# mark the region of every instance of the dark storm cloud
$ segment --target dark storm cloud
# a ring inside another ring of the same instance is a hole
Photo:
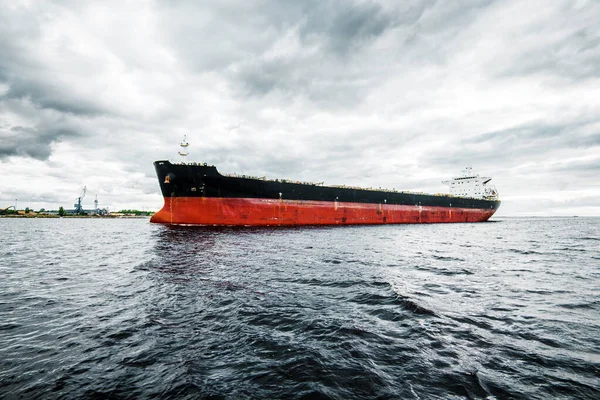
[[[309,8],[312,2],[293,2],[288,5],[282,2],[242,2],[222,1],[208,6],[192,0],[175,2],[167,1],[159,2],[161,15],[165,17],[158,22],[168,45],[185,65],[196,72],[219,71],[234,63],[262,53],[267,50],[273,41],[289,28],[290,21],[300,17],[304,7]]]
[[[7,157],[14,156],[25,156],[40,160],[47,160],[51,153],[51,144],[58,140],[80,136],[82,134],[65,127],[47,127],[42,129],[14,126],[9,128],[0,126],[0,160]]]
[[[300,35],[304,40],[311,41],[315,39],[326,43],[326,49],[330,50],[339,55],[343,55],[356,50],[360,46],[366,44],[381,35],[399,21],[393,13],[387,12],[378,4],[369,2],[356,4],[349,2],[338,3],[326,2],[321,2],[315,7],[311,8],[300,28]],[[413,18],[412,22],[418,19],[426,6],[422,6],[419,11],[415,12],[411,8],[410,13]]]
[[[322,44],[322,55],[334,54],[340,56],[361,56],[361,47],[367,46],[386,33],[397,28],[410,28],[407,36],[399,34],[394,38],[398,39],[398,51],[402,48],[405,50],[418,42],[417,38],[423,35],[431,37],[441,33],[454,32],[464,29],[477,13],[494,2],[494,0],[476,0],[463,4],[459,2],[448,3],[435,0],[416,0],[418,1],[389,2],[384,6],[375,2],[359,2],[343,1],[333,2],[321,1],[304,10],[303,18],[300,22],[299,35],[305,45]],[[396,56],[402,57],[400,50]],[[342,62],[348,61],[342,58]]]
[[[511,60],[511,65],[500,75],[509,76],[519,76],[545,72],[560,76],[565,79],[580,80],[600,77],[600,36],[597,28],[582,28],[571,34],[566,36],[557,43],[537,48],[520,56],[516,60]]]
[[[564,149],[585,148],[600,145],[600,131],[594,131],[594,126],[598,124],[599,120],[584,120],[576,122],[560,124],[530,123],[507,129],[489,132],[458,141],[454,146],[444,149],[444,153],[427,154],[422,159],[422,163],[434,163],[438,165],[455,165],[466,162],[476,165],[486,165],[492,163],[503,164],[509,166],[519,162],[546,157],[553,151]],[[588,133],[589,129],[593,133]]]
[[[471,1],[467,4],[438,2],[433,0],[425,0],[396,3],[388,3],[386,7],[374,2],[296,2],[304,6],[288,3],[284,13],[280,2],[269,3],[262,8],[278,10],[277,15],[283,15],[278,24],[265,26],[263,32],[275,32],[264,38],[274,43],[286,34],[298,39],[299,48],[273,55],[259,52],[230,62],[235,67],[230,74],[231,80],[241,96],[255,97],[275,93],[285,98],[304,97],[319,106],[333,109],[354,107],[364,101],[372,89],[380,85],[397,72],[397,68],[430,63],[442,65],[452,53],[444,44],[448,43],[469,25],[485,8],[493,4],[492,0]],[[379,52],[374,50],[376,41],[386,35],[390,37],[386,50]]]
[[[600,174],[600,158],[595,159],[589,159],[575,160],[562,163],[558,163],[549,167],[549,172],[556,173],[570,173],[568,174],[576,173],[581,176],[585,175],[595,180]],[[600,140],[600,136],[598,136],[599,141]]]
[[[0,105],[3,101],[18,100],[25,100],[31,102],[37,109],[45,109],[57,111],[61,113],[88,116],[94,116],[106,114],[106,110],[98,106],[88,99],[75,96],[69,91],[69,88],[56,86],[49,82],[37,81],[32,79],[26,80],[19,77],[12,77],[3,81],[10,87],[4,96],[0,96]]]
[[[498,131],[494,131],[475,136],[471,138],[461,140],[460,145],[478,145],[493,144],[495,148],[499,148],[506,147],[515,150],[521,148],[525,150],[530,149],[531,146],[538,146],[543,143],[549,145],[546,149],[572,147],[591,146],[600,144],[600,132],[589,134],[582,132],[586,127],[592,127],[600,122],[600,120],[588,120],[582,119],[575,122],[560,124],[533,123],[521,125],[513,128]]]
[[[304,60],[297,60],[275,59],[250,63],[242,66],[236,74],[232,77],[239,90],[238,94],[251,97],[256,96],[263,96],[273,92],[284,97],[293,97],[300,96],[308,99],[312,102],[319,105],[334,108],[342,106],[347,107],[355,105],[364,99],[372,86],[372,81],[368,77],[339,72],[347,76],[335,78],[324,75],[310,66]],[[330,65],[332,71],[338,69],[338,65],[328,62],[324,62]]]
[[[25,100],[31,102],[37,109],[49,109],[64,113],[83,115],[97,115],[106,113],[105,109],[98,106],[92,98],[77,95],[73,87],[61,79],[61,71],[53,71],[54,66],[45,64],[37,59],[37,55],[33,46],[44,40],[44,34],[39,27],[44,17],[38,14],[25,14],[13,15],[6,9],[0,8],[0,82],[8,86],[7,92],[0,96],[0,105],[4,102],[14,100]],[[90,79],[93,79],[93,72],[96,67],[90,66]],[[66,56],[75,56],[67,52]]]
[[[251,63],[243,68],[237,73],[237,77],[241,82],[244,88],[245,93],[249,95],[264,95],[276,89],[283,91],[287,91],[293,89],[297,86],[309,88],[310,82],[309,76],[298,76],[294,77],[289,74],[290,70],[290,62],[283,60],[271,60],[271,61]]]
[[[424,44],[415,38],[423,30],[439,31],[441,26],[461,26],[450,21],[435,21],[424,28],[417,26],[424,13],[432,7],[440,7],[434,0],[404,2],[400,5],[392,3],[385,7],[376,2],[328,1],[308,1],[292,2],[266,1],[250,6],[233,2],[224,2],[214,7],[200,7],[194,2],[162,3],[167,17],[163,23],[167,39],[177,52],[179,59],[198,72],[227,70],[232,84],[241,96],[262,96],[275,92],[285,97],[302,96],[315,103],[330,107],[355,105],[364,99],[376,81],[386,77],[372,74],[373,67],[364,51],[380,37],[398,27],[415,27],[407,38],[404,33],[398,37],[401,47],[393,51],[403,58],[402,46],[417,47]],[[268,54],[274,44],[288,35],[297,40],[298,48],[286,48],[287,44],[282,44],[281,54]],[[472,9],[463,9],[457,16],[461,22],[472,13]],[[455,7],[442,5],[441,15],[446,10],[453,14]],[[472,2],[476,9],[490,1]],[[211,45],[201,44],[201,40]]]
[[[323,47],[322,55],[333,52],[340,55],[355,51],[361,45],[366,44],[400,22],[414,23],[429,5],[434,3],[430,0],[417,2],[401,15],[395,10],[386,10],[376,2],[329,1],[310,0],[308,1],[264,1],[250,4],[226,1],[209,7],[198,6],[198,2],[189,1],[177,2],[162,2],[163,11],[170,17],[163,22],[169,42],[177,49],[181,59],[199,70],[222,68],[234,63],[261,55],[279,38],[297,28],[300,39],[307,45],[317,44]],[[211,45],[199,45],[200,38]]]
[[[303,96],[318,104],[332,107],[354,105],[364,98],[372,84],[366,77],[361,68],[343,68],[345,63],[359,55],[364,47],[398,23],[396,13],[392,11],[385,11],[379,4],[369,3],[355,4],[351,2],[318,2],[311,7],[292,12],[286,26],[282,27],[279,35],[283,35],[298,27],[299,49],[296,53],[276,55],[272,57],[256,57],[240,63],[232,77],[242,87],[242,93],[252,96],[263,95],[276,91],[285,96]],[[315,47],[306,54],[302,52],[312,47]]]

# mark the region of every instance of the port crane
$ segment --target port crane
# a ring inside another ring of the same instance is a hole
[[[82,212],[83,211],[82,204],[82,199],[85,197],[87,190],[86,186],[84,186],[82,191],[80,195],[77,199],[77,203],[74,204],[75,210],[76,213],[78,214]]]
[[[15,206],[11,206],[13,205],[9,206],[3,209],[0,209],[0,215],[2,215],[9,212],[7,211],[12,208],[16,213],[16,209]]]

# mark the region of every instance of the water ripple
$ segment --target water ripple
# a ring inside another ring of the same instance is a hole
[[[599,254],[600,220],[592,218],[505,219],[493,224],[471,224],[284,229],[169,227],[151,225],[145,220],[0,220],[3,243],[0,252],[0,398],[118,398],[296,398],[301,399],[396,398],[430,399],[551,398],[600,398],[600,277]]]

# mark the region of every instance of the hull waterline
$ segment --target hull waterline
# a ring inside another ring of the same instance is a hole
[[[167,161],[155,161],[155,167],[164,201],[163,208],[150,219],[153,223],[174,224],[248,226],[352,225],[361,224],[399,224],[481,222],[488,220],[500,206],[500,201],[444,195],[438,195],[338,186],[326,186],[318,184],[242,176],[226,176],[219,173],[215,167],[204,164],[173,164]]]
[[[428,206],[392,205],[338,202],[263,199],[186,197],[170,197],[165,199],[164,207],[152,217],[150,222],[168,224],[225,225],[234,226],[290,226],[315,225],[399,224],[482,222],[488,220],[494,213],[495,209],[482,209]]]

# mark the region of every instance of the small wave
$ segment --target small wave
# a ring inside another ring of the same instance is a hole
[[[385,281],[371,281],[373,282],[368,282],[368,285],[375,287],[389,287],[390,285],[390,283]]]
[[[571,247],[564,247],[556,249],[558,251],[565,251],[582,252],[587,252],[587,250],[586,249]]]
[[[557,348],[562,348],[563,344],[556,340],[546,337],[540,336],[539,334],[535,334],[530,332],[525,332],[517,333],[513,331],[510,333],[513,335],[529,341],[536,341],[550,347]]]
[[[600,302],[596,301],[592,302],[586,303],[568,303],[558,304],[558,306],[563,308],[570,309],[594,309]]]
[[[554,291],[553,290],[535,289],[528,289],[524,291],[527,293],[537,294],[548,295],[554,293]]]
[[[437,275],[445,276],[462,275],[473,275],[474,273],[464,268],[455,269],[445,268],[441,268],[434,266],[415,266],[416,269],[433,273]]]
[[[134,356],[128,356],[122,359],[119,364],[131,367],[145,368],[151,366],[155,364],[159,361],[156,357],[147,351],[144,351]]]
[[[378,294],[370,293],[361,293],[353,298],[352,301],[359,304],[370,305],[393,305],[395,302],[395,296],[386,296]]]
[[[419,304],[413,300],[407,297],[401,296],[399,295],[397,298],[398,300],[406,310],[410,311],[415,314],[421,315],[438,316],[434,311],[427,308]]]
[[[7,324],[0,324],[0,331],[10,330],[19,328],[21,326],[17,324],[13,324],[9,323]]]
[[[97,221],[100,234],[92,238],[80,233],[92,220],[63,220],[73,225],[65,242],[82,239],[86,249],[74,257],[70,247],[56,248],[55,234],[29,236],[30,243],[4,259],[0,292],[0,355],[4,368],[0,376],[5,392],[16,398],[302,398],[476,398],[598,398],[597,328],[599,256],[594,250],[598,220],[588,221],[579,228],[567,220],[537,220],[536,225],[509,219],[498,225],[468,225],[394,226],[334,229],[248,229],[184,228],[166,229],[140,221]],[[477,241],[468,231],[476,229]]]
[[[453,270],[447,269],[436,269],[435,272],[440,275],[452,276],[455,275],[473,275],[474,273],[468,270],[464,269]]]
[[[224,281],[220,282],[216,282],[216,286],[224,288],[226,290],[231,290],[233,291],[238,290],[242,290],[247,289],[247,286],[229,281]]]
[[[350,260],[345,261],[349,264],[358,264],[364,266],[369,266],[373,264],[360,259],[353,259],[351,260]]]
[[[124,329],[117,332],[109,334],[106,336],[107,338],[120,341],[128,338],[134,335],[136,330],[132,329]]]
[[[511,249],[509,249],[509,250],[509,251],[514,253],[526,255],[536,254],[539,255],[543,254],[543,253],[532,250]]]
[[[465,259],[457,257],[443,256],[434,255],[433,258],[438,260],[445,261],[465,261]]]
[[[423,315],[436,315],[434,311],[430,310],[425,307],[420,305],[415,301],[406,296],[395,293],[388,295],[384,295],[373,293],[362,293],[354,297],[353,301],[359,304],[374,306],[387,306],[400,305],[404,309],[413,313]]]
[[[518,309],[519,308],[512,308],[501,306],[494,306],[496,307],[492,307],[489,309],[493,311],[508,312],[512,312]]]
[[[302,285],[306,285],[318,287],[350,288],[353,287],[372,287],[376,288],[389,287],[389,283],[384,281],[377,281],[371,282],[363,280],[336,280],[311,278],[309,279],[295,279],[288,281],[298,283]]]
[[[492,329],[492,325],[488,322],[483,320],[478,317],[464,316],[465,315],[452,316],[451,314],[450,318],[457,322],[463,323],[469,325],[475,326],[479,328],[481,328],[485,330],[490,330]]]
[[[402,320],[406,317],[392,309],[386,308],[375,308],[377,309],[369,310],[369,314],[374,316],[381,320],[394,322]]]

